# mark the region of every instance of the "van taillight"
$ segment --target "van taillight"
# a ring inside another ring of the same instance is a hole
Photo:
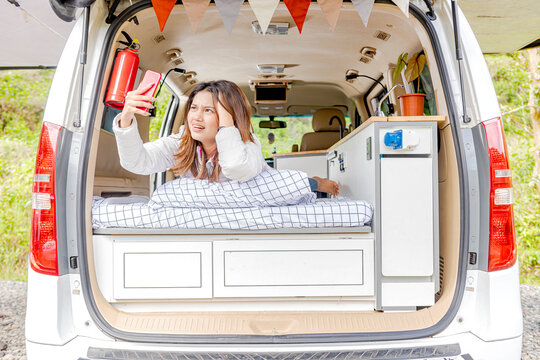
[[[515,264],[517,255],[513,211],[513,193],[511,175],[508,158],[508,154],[501,119],[497,118],[483,122],[486,135],[490,166],[490,208],[489,231],[489,271],[499,270],[507,268]]]
[[[37,154],[35,172],[33,181],[32,204],[33,213],[30,258],[30,262],[32,269],[39,273],[53,275],[58,275],[57,235],[56,224],[55,183],[55,172],[57,145],[61,127],[52,123],[44,122],[42,128],[38,151]]]

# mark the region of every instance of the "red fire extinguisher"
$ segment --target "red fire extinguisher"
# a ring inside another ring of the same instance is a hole
[[[131,39],[131,38],[126,32],[122,31],[122,33],[126,38],[127,42],[121,41],[119,42],[128,46],[122,50],[117,51],[105,99],[105,104],[116,109],[123,109],[125,98],[128,92],[133,90],[135,80],[137,73],[139,62],[138,49],[139,51],[139,44]]]

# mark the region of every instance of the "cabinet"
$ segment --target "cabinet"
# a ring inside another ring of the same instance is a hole
[[[356,134],[330,149],[327,156],[329,177],[342,184],[342,195],[357,199],[363,199],[375,203],[375,212],[372,225],[375,235],[375,263],[376,307],[381,310],[405,310],[434,304],[434,295],[439,286],[438,264],[439,256],[437,169],[437,123],[433,121],[387,121],[383,118],[373,121],[359,130]]]

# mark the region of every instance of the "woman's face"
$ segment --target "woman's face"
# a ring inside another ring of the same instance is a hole
[[[216,107],[213,95],[208,91],[203,90],[199,92],[194,96],[193,101],[188,112],[187,119],[192,138],[195,140],[199,141],[204,145],[212,145],[215,141],[215,137],[218,131],[218,127],[219,121]]]

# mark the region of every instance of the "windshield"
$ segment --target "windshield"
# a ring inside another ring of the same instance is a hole
[[[292,146],[295,144],[300,145],[302,137],[305,133],[313,132],[312,123],[312,115],[292,115],[280,117],[276,116],[273,120],[286,122],[286,128],[282,128],[272,129],[259,127],[259,122],[269,120],[268,116],[252,116],[251,121],[256,135],[261,143],[262,151],[265,158],[270,158],[275,153],[287,153],[292,152]],[[348,128],[350,121],[349,116],[345,116],[345,127]]]

